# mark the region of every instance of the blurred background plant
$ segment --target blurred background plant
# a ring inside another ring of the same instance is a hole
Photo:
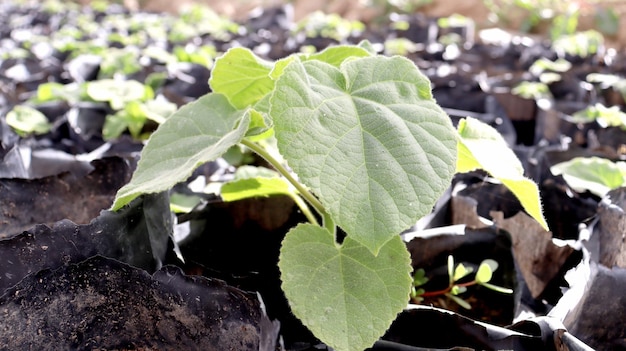
[[[407,13],[412,13],[428,5],[432,4],[435,0],[361,0],[360,2],[366,6],[376,8],[383,13],[387,14],[392,12]]]
[[[179,12],[191,4],[206,4],[215,11],[235,20],[239,20],[253,9],[259,7],[269,7],[286,3],[293,4],[294,18],[297,21],[316,11],[336,14],[350,20],[358,20],[367,23],[372,21],[379,22],[393,13],[406,14],[420,13],[435,17],[446,17],[457,13],[470,18],[476,22],[477,29],[495,27],[524,33],[545,35],[552,40],[581,31],[593,29],[605,36],[614,45],[624,47],[626,43],[626,23],[620,20],[626,13],[626,0],[475,0],[455,1],[433,0],[322,0],[313,2],[305,0],[182,0],[174,2],[167,0],[94,0],[101,7],[102,1],[123,4],[128,7],[153,11]],[[54,3],[61,0],[45,0],[46,6],[54,9]],[[93,0],[73,0],[87,4]]]
[[[562,0],[483,0],[484,4],[489,11],[488,18],[493,25],[503,27],[516,29],[522,32],[531,33],[542,33],[547,32],[553,41],[562,36],[574,34],[578,29],[580,16],[583,14],[592,19],[595,29],[607,36],[617,36],[619,29],[620,14],[613,6],[619,3],[623,5],[624,1],[614,0],[605,1],[593,0],[567,1]]]

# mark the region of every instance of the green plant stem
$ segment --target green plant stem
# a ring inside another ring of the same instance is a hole
[[[303,198],[322,216],[324,227],[328,229],[331,233],[335,234],[336,231],[334,222],[321,203],[304,185],[294,178],[290,171],[288,170],[265,149],[256,143],[243,138],[241,143],[259,155],[269,163],[295,187]],[[319,224],[315,218],[306,207],[310,217],[303,211],[309,220],[313,223],[319,225]]]
[[[309,207],[302,197],[297,194],[293,194],[291,197],[302,212],[305,216],[312,224],[319,225],[319,223],[316,218],[310,210]]]

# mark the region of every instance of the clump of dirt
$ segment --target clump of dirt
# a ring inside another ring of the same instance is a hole
[[[186,350],[260,350],[262,311],[255,294],[246,293],[213,279],[185,276],[180,269],[172,266],[165,267],[151,276],[145,271],[102,256],[96,256],[85,261],[51,270],[44,270],[29,276],[9,290],[0,299],[0,342],[7,350],[27,349],[48,350],[71,349],[134,349],[159,350],[171,349]]]

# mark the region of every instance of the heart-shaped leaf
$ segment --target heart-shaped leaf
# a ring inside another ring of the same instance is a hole
[[[408,303],[412,280],[410,276],[411,269],[409,253],[399,235],[395,236],[382,246],[376,257],[366,248],[348,236],[340,247],[336,242],[332,234],[324,228],[310,224],[300,224],[289,232],[283,241],[279,264],[281,272],[282,286],[294,314],[321,340],[338,351],[351,350],[360,351],[370,346],[383,335],[397,315]]]
[[[420,218],[430,212],[436,200],[449,185],[453,174],[456,155],[456,133],[449,118],[432,98],[430,82],[410,60],[401,57],[372,56],[345,60],[338,68],[327,63],[314,60],[302,62],[296,59],[289,63],[278,80],[271,98],[270,115],[273,119],[279,150],[302,181],[311,188],[339,226],[350,236],[375,253],[391,238],[412,225]]]
[[[112,209],[117,210],[141,194],[158,192],[168,190],[178,183],[187,179],[200,164],[214,160],[219,157],[231,147],[242,140],[249,126],[250,120],[250,115],[248,111],[235,109],[228,101],[224,95],[210,93],[184,106],[166,120],[152,135],[143,150],[141,158],[130,182],[120,189],[117,194]]]

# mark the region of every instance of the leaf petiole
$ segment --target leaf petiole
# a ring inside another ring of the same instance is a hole
[[[296,188],[302,198],[307,202],[319,213],[323,220],[323,226],[335,235],[336,229],[334,222],[321,203],[307,188],[294,177],[290,171],[275,158],[264,148],[258,144],[247,139],[242,139],[241,144],[247,147],[251,150],[256,153],[264,159],[270,164]],[[310,211],[306,203],[294,198],[295,201],[309,221],[314,224],[319,225],[319,223],[315,217]]]

